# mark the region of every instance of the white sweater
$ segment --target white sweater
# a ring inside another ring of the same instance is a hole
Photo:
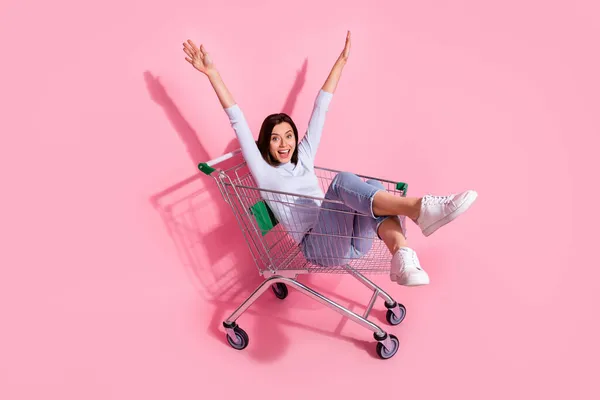
[[[240,143],[243,156],[259,188],[289,193],[291,195],[286,195],[262,192],[262,197],[266,200],[277,219],[294,239],[299,243],[305,234],[313,225],[316,220],[321,201],[294,196],[293,194],[323,198],[324,194],[314,172],[314,160],[320,141],[327,111],[334,94],[320,90],[316,98],[305,136],[298,142],[298,161],[296,165],[289,162],[275,167],[268,164],[263,158],[256,144],[255,140],[243,113],[237,104],[225,109],[227,115]]]

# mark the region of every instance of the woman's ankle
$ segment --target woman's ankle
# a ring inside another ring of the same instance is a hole
[[[422,198],[417,198],[413,207],[412,214],[412,215],[407,216],[416,223],[419,217],[421,212],[422,202]]]

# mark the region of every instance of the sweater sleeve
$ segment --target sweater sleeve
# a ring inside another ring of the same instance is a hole
[[[321,138],[326,116],[333,94],[329,92],[326,92],[321,89],[316,97],[311,117],[308,124],[307,130],[305,135],[298,145],[299,157],[302,158],[302,161],[312,168],[314,168],[314,161]]]
[[[250,128],[242,111],[239,106],[236,104],[228,108],[224,109],[229,119],[231,125],[237,137],[240,144],[243,156],[252,174],[259,184],[263,181],[268,173],[269,166],[263,158],[258,148]]]

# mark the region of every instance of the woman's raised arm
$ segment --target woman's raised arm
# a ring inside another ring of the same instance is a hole
[[[229,119],[231,125],[235,132],[240,144],[243,155],[249,167],[255,178],[259,181],[263,181],[268,169],[268,165],[264,160],[257,146],[250,128],[242,111],[225,85],[209,54],[202,44],[199,48],[190,40],[183,43],[184,51],[188,57],[185,59],[197,69],[208,77],[213,88],[216,93],[223,108]]]
[[[184,51],[188,57],[185,58],[193,67],[207,76],[212,86],[216,93],[223,108],[228,108],[234,105],[235,101],[222,79],[210,55],[201,44],[199,48],[190,40],[183,43]]]
[[[349,57],[350,50],[351,44],[351,34],[348,30],[347,34],[344,48],[342,52],[339,56],[331,70],[322,88],[323,91],[331,93],[334,93],[336,89],[344,67]]]

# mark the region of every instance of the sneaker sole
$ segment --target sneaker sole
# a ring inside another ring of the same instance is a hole
[[[412,287],[413,286],[421,286],[428,285],[430,282],[429,278],[423,279],[414,279],[403,282],[402,283],[397,275],[391,275],[391,280],[399,285]]]
[[[460,215],[469,209],[470,207],[478,197],[478,193],[475,191],[471,191],[465,198],[463,202],[454,211],[430,226],[423,230],[423,235],[427,237],[434,233],[437,230],[455,219]]]

